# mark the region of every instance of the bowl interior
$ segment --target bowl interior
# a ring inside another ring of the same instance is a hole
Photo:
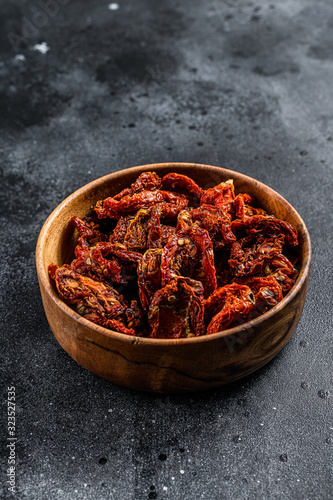
[[[59,266],[72,261],[76,237],[76,232],[70,221],[72,216],[84,217],[93,212],[93,207],[98,200],[114,195],[123,189],[130,186],[143,171],[155,171],[161,176],[171,172],[178,172],[190,177],[205,189],[232,178],[234,182],[236,194],[246,192],[255,198],[257,206],[261,207],[271,214],[294,225],[297,229],[299,234],[298,265],[300,269],[300,274],[294,288],[306,279],[311,261],[311,246],[309,236],[304,223],[294,208],[276,192],[267,186],[242,174],[221,168],[203,165],[170,163],[168,164],[155,164],[132,168],[111,174],[96,180],[78,190],[61,203],[50,216],[42,229],[37,247],[37,270],[40,277],[56,301],[60,301],[52,286],[48,277],[48,266],[52,263]],[[287,295],[280,304],[281,306]]]

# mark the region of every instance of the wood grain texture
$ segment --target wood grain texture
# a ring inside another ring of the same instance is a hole
[[[36,256],[37,271],[45,312],[52,331],[60,344],[73,359],[90,371],[117,384],[136,389],[163,393],[168,392],[185,392],[209,389],[228,383],[252,373],[272,359],[286,344],[295,330],[304,305],[311,262],[311,247],[310,238],[304,222],[292,206],[271,188],[240,173],[212,166],[192,164],[169,163],[146,165],[117,172],[98,179],[75,192],[57,207],[44,224],[37,243]],[[162,176],[169,172],[178,172],[189,176],[205,189],[230,178],[234,179],[236,193],[247,192],[254,196],[260,206],[277,217],[295,225],[298,231],[300,243],[299,252],[301,271],[293,288],[282,301],[269,311],[252,321],[238,327],[208,336],[184,339],[153,339],[132,337],[100,327],[81,317],[61,301],[50,282],[47,269],[50,263],[61,265],[72,260],[75,241],[74,229],[69,221],[73,215],[81,217],[87,215],[98,200],[115,194],[132,183],[144,171],[155,171]]]

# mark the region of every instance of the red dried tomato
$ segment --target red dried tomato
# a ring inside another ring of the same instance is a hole
[[[162,178],[162,188],[166,190],[173,191],[183,194],[187,196],[191,202],[191,205],[198,205],[201,197],[204,192],[204,190],[195,183],[192,179],[187,176],[181,174],[175,173],[169,173]]]
[[[217,291],[204,302],[206,321],[208,318],[209,322],[207,328],[207,334],[212,334],[244,322],[252,311],[255,303],[255,297],[250,287],[243,285],[232,283],[216,290]]]
[[[208,297],[216,288],[216,276],[214,264],[214,255],[212,242],[207,231],[196,226],[186,227],[170,238],[167,244],[162,251],[162,260],[161,264],[162,274],[162,287],[168,283],[176,276],[186,276],[198,280],[203,284],[205,297]]]
[[[126,188],[122,191],[113,197],[115,200],[119,200],[126,196],[146,190],[151,191],[161,188],[161,179],[156,173],[152,172],[143,172],[136,180],[131,186],[130,188]]]
[[[101,232],[100,228],[98,223],[94,217],[86,217],[82,219],[76,217],[72,217],[71,221],[72,221],[79,233],[79,236],[77,244],[83,248],[88,248],[99,242],[108,240],[105,234]]]
[[[277,219],[273,216],[269,215],[253,215],[255,216],[246,217],[232,221],[231,226],[233,230],[245,230],[246,233],[251,234],[261,232],[269,236],[276,236],[285,235],[287,242],[292,246],[298,246],[298,241],[297,230],[290,224],[284,221]]]
[[[263,209],[251,207],[250,204],[254,203],[254,200],[249,194],[245,193],[244,194],[240,194],[234,199],[233,204],[233,208],[235,212],[236,219],[241,219],[247,216],[260,215],[264,215],[267,213]]]
[[[190,337],[203,335],[205,330],[204,321],[203,294],[203,288],[201,283],[192,279],[183,277],[175,277],[170,283],[155,293],[151,301],[148,315],[148,319],[150,326],[150,332],[149,336],[153,338],[171,338]]]
[[[217,207],[221,209],[224,213],[226,217],[231,217],[230,213],[232,213],[233,207],[233,202],[235,198],[234,185],[232,180],[228,180],[212,188],[207,189],[201,197],[200,204],[203,205],[212,205]]]
[[[126,327],[125,322],[127,306],[122,296],[117,293],[111,286],[106,283],[99,282],[75,272],[68,266],[65,265],[57,269],[53,265],[51,272],[60,296],[65,302],[75,307],[76,311],[85,318],[97,324],[131,335],[135,335],[135,329]]]
[[[180,208],[178,211],[184,208],[188,204],[188,200],[184,195],[171,193],[171,192],[159,190],[153,191],[149,191],[141,191],[132,195],[127,195],[119,200],[110,197],[100,201],[96,204],[95,211],[99,218],[104,218],[109,217],[113,219],[118,219],[123,215],[135,212],[142,209],[146,209],[158,203],[166,203],[175,205]]]
[[[207,230],[212,241],[216,251],[222,249],[226,246],[230,246],[236,239],[235,235],[230,226],[229,213],[227,218],[223,211],[217,207],[210,205],[206,205],[204,204],[198,208],[187,211],[185,210],[179,213],[178,217],[177,230],[178,231],[186,227],[193,225]]]
[[[233,243],[228,263],[230,268],[233,272],[234,277],[237,278],[244,276],[251,276],[259,274],[271,261],[275,257],[281,253],[284,240],[284,236],[274,237],[267,238],[258,233],[255,235],[250,235],[239,240]]]
[[[150,301],[155,292],[161,288],[161,265],[162,249],[149,249],[144,254],[141,261],[138,266],[138,281],[139,295],[142,307],[146,311],[148,311]]]
[[[242,283],[251,288],[255,298],[255,310],[258,314],[258,315],[262,313],[270,307],[276,305],[283,298],[282,289],[280,285],[276,279],[272,276],[268,277],[253,277],[249,278]]]

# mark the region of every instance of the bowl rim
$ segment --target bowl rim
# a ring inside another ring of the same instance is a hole
[[[142,344],[166,346],[207,342],[218,338],[229,337],[241,334],[250,329],[254,328],[272,317],[283,309],[299,292],[308,278],[312,256],[312,250],[310,236],[304,221],[293,206],[277,192],[265,184],[243,173],[217,166],[187,162],[167,162],[163,163],[152,163],[119,170],[98,178],[79,188],[68,196],[53,210],[44,223],[38,237],[36,248],[36,267],[39,280],[44,286],[44,290],[62,311],[68,316],[76,320],[84,326],[94,330],[109,338],[114,338],[129,344]],[[113,177],[119,176],[124,172],[137,173],[145,171],[160,170],[171,167],[179,168],[183,166],[210,170],[214,169],[217,173],[222,172],[230,178],[238,178],[250,183],[254,183],[257,188],[267,190],[280,200],[288,210],[294,214],[298,220],[304,234],[304,242],[307,253],[306,259],[292,288],[283,299],[269,310],[257,317],[232,328],[211,334],[188,338],[166,339],[133,336],[102,327],[86,319],[80,315],[64,302],[60,298],[51,284],[43,258],[43,250],[46,242],[48,231],[59,214],[72,200],[86,191],[91,190]]]

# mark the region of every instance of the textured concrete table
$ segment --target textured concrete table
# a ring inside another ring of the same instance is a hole
[[[0,272],[2,404],[2,498],[60,499],[195,499],[329,499],[333,497],[332,474],[333,427],[332,416],[332,266],[329,258],[332,246],[333,82],[333,6],[331,0],[281,0],[276,2],[199,0],[173,1],[129,0],[110,4],[106,1],[58,0],[27,2],[4,0],[0,3],[1,142],[0,185],[2,258]],[[308,295],[301,321],[290,343],[269,365],[243,381],[210,393],[187,396],[161,396],[138,393],[109,384],[79,367],[57,344],[45,319],[34,266],[34,250],[39,231],[48,214],[69,194],[91,180],[118,169],[159,161],[188,161],[218,165],[243,172],[271,186],[289,200],[304,218],[312,237],[314,256]],[[7,446],[7,387],[16,386],[15,496],[8,491],[6,472],[10,450]]]

